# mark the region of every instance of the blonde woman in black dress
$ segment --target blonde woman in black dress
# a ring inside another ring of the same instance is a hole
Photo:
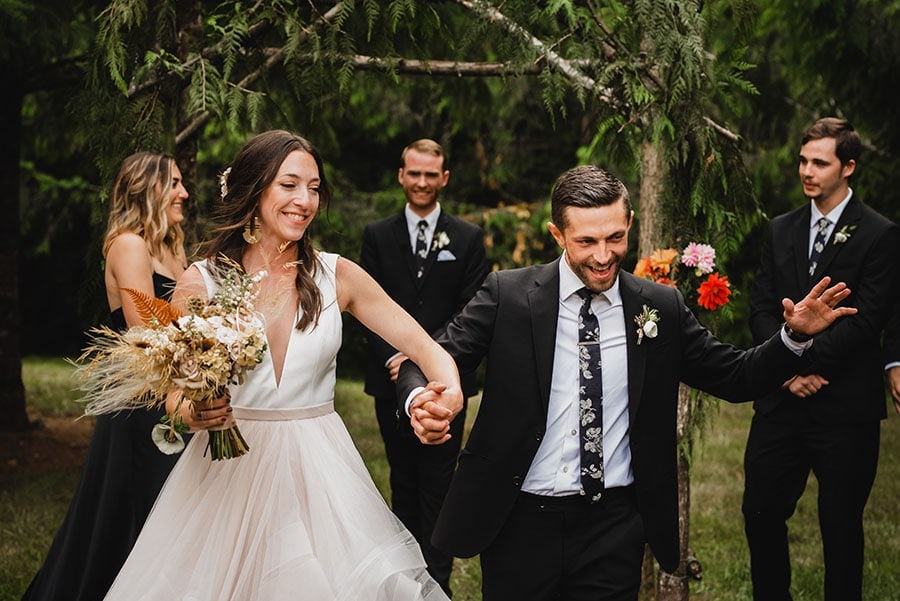
[[[165,455],[151,442],[151,431],[164,412],[159,410],[100,416],[97,420],[79,484],[64,521],[56,535],[43,565],[24,594],[23,601],[47,601],[65,599],[72,601],[96,601],[103,598],[132,547],[164,481],[179,455]],[[170,298],[176,281],[185,270],[186,260],[182,227],[184,203],[189,196],[174,158],[164,154],[141,152],[130,156],[123,161],[110,195],[110,212],[103,247],[105,262],[105,283],[113,328],[120,329],[142,323],[136,307],[124,288],[130,288],[161,298]]]

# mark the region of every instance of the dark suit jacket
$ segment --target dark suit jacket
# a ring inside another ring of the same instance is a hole
[[[438,250],[433,243],[426,261],[423,277],[418,279],[404,211],[367,225],[364,230],[360,264],[404,310],[408,312],[429,334],[438,335],[453,315],[459,311],[478,289],[488,271],[484,246],[483,229],[449,214],[442,209],[437,222],[434,240],[439,241],[441,232],[445,233],[449,242]],[[369,345],[365,392],[377,398],[395,398],[396,389],[384,364],[397,351],[375,334],[367,331]],[[477,392],[474,372],[462,374],[465,393],[470,396]]]
[[[484,356],[488,360],[480,410],[463,452],[433,535],[434,545],[462,558],[476,554],[491,544],[509,514],[545,432],[552,373],[559,302],[559,261],[545,265],[491,273],[475,296],[451,323],[439,341],[465,370],[471,370]],[[630,438],[637,504],[651,548],[663,568],[672,572],[678,564],[676,417],[677,394],[680,381],[733,401],[749,400],[778,385],[805,362],[784,346],[777,336],[762,346],[743,352],[714,338],[693,316],[677,290],[620,272],[620,286],[627,332]],[[659,311],[658,336],[638,344],[634,319],[645,306]],[[416,366],[405,362],[398,384],[401,399],[424,380]]]
[[[809,420],[835,424],[851,421],[879,420],[886,416],[880,336],[885,325],[892,300],[900,249],[900,228],[864,204],[854,194],[832,232],[849,231],[849,238],[840,243],[834,243],[834,232],[828,240],[812,277],[808,277],[810,203],[772,220],[763,248],[759,268],[752,288],[750,325],[755,341],[766,339],[783,324],[781,298],[797,299],[804,296],[812,285],[826,275],[831,276],[833,282],[844,281],[853,292],[843,304],[859,308],[858,313],[841,319],[830,328],[817,336],[810,352],[811,363],[802,373],[817,373],[831,382],[813,396],[803,399],[779,388],[760,398],[754,408],[765,415],[784,420]]]

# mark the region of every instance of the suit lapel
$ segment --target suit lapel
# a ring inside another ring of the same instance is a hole
[[[526,292],[530,309],[532,335],[534,342],[534,351],[542,410],[546,412],[548,408],[551,385],[559,305],[559,259],[537,268],[533,286]]]
[[[830,264],[834,259],[843,249],[850,240],[837,244],[834,243],[836,233],[845,227],[849,231],[851,227],[855,229],[862,216],[862,210],[861,203],[857,200],[855,195],[853,195],[842,213],[840,218],[835,225],[829,238],[821,254],[817,268],[810,281],[810,284],[817,282],[828,270]]]
[[[619,271],[620,288],[626,331],[628,374],[629,420],[633,428],[642,395],[646,369],[646,353],[650,345],[646,344],[646,338],[643,344],[637,344],[637,326],[633,318],[641,313],[645,304],[652,309],[652,303],[643,296],[642,291],[645,282],[641,278]]]
[[[794,252],[795,267],[797,276],[798,289],[805,291],[809,288],[808,284],[810,280],[809,269],[809,239],[811,228],[810,224],[811,214],[809,203],[808,202],[804,210],[798,211],[796,223],[792,226],[792,241]]]
[[[404,211],[402,209],[395,217],[392,222],[391,227],[396,245],[398,254],[405,265],[413,282],[416,282],[416,267],[415,260],[410,242],[408,228]]]
[[[422,277],[417,279],[417,287],[420,287],[427,278],[431,269],[435,262],[439,251],[435,249],[435,244],[440,238],[442,232],[447,234],[448,238],[452,241],[451,224],[445,213],[441,209],[438,219],[432,241],[425,260],[424,269]]]

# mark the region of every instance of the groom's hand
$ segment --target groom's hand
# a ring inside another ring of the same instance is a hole
[[[796,304],[790,299],[786,298],[782,300],[785,321],[791,330],[807,335],[814,335],[824,330],[839,318],[857,313],[857,309],[850,307],[835,307],[850,295],[851,291],[843,281],[828,288],[831,279],[826,276],[810,290],[806,297]]]
[[[823,387],[829,384],[829,381],[817,374],[797,375],[787,385],[788,390],[797,397],[803,398],[807,398],[817,393]]]
[[[459,411],[452,409],[457,406],[462,407],[462,395],[460,391],[454,388],[449,388],[444,384],[430,381],[427,386],[411,401],[409,409],[411,425],[417,437],[425,444],[442,444],[451,438],[449,431],[451,421]]]

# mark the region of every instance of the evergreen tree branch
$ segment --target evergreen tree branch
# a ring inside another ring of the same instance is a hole
[[[264,72],[273,66],[282,62],[286,55],[286,48],[282,47],[272,51],[260,67],[247,75],[234,85],[240,89],[246,89],[261,77]],[[204,110],[193,118],[183,129],[176,134],[176,145],[180,145],[191,136],[195,134],[214,114],[208,110]],[[332,8],[320,17],[319,22],[328,22],[334,19],[343,6],[343,2],[337,2]]]
[[[625,53],[630,56],[626,46],[622,43],[620,39],[614,35],[611,29],[601,20],[593,1],[587,0],[587,6],[593,20],[605,35],[610,42],[603,40],[602,45],[605,57],[610,60],[616,60],[617,50]]]
[[[642,62],[631,53],[626,46],[601,19],[594,2],[588,0],[587,4],[591,17],[607,38],[617,47],[618,51],[624,53],[636,65],[641,65],[641,70],[650,80],[659,91],[666,87],[653,71],[643,68]],[[616,49],[611,48],[609,42],[604,41],[603,44],[607,57],[611,60],[616,58]]]
[[[210,47],[205,48],[198,54],[185,61],[182,65],[184,73],[189,73],[199,63],[204,60],[212,61],[220,57],[224,43],[224,39]],[[134,82],[130,85],[126,95],[127,98],[132,98],[157,86],[175,74],[173,70],[168,70],[163,73],[154,76],[138,84]],[[268,20],[264,19],[250,26],[248,39],[253,39],[261,37],[271,29],[271,24]]]
[[[600,99],[615,108],[619,108],[621,104],[615,97],[614,90],[599,85],[591,78],[583,73],[571,62],[563,58],[554,52],[520,25],[507,17],[499,10],[484,0],[454,0],[454,1],[493,23],[497,23],[509,32],[521,37],[542,54],[550,65],[557,69],[576,85],[597,94]],[[709,117],[704,117],[705,121],[719,134],[732,141],[738,141],[740,137]],[[653,79],[664,89],[657,77]]]
[[[601,100],[614,107],[618,107],[619,103],[614,94],[612,89],[599,85],[593,79],[582,72],[570,62],[560,56],[545,44],[517,23],[505,16],[502,12],[483,0],[454,0],[459,4],[493,23],[497,23],[509,32],[521,37],[543,57],[549,65],[563,73],[568,79],[583,89],[596,93]]]

